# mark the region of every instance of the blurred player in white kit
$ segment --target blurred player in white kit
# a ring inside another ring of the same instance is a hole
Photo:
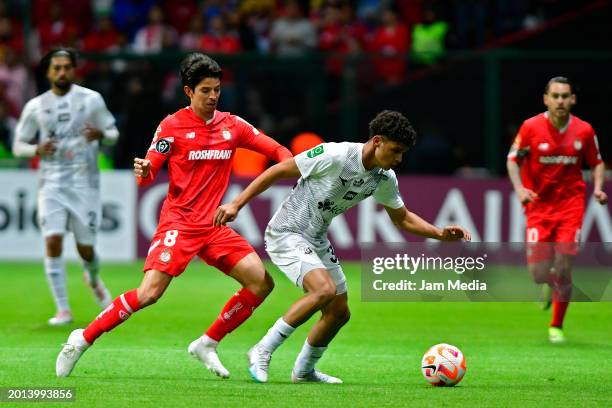
[[[94,249],[97,229],[101,219],[101,206],[99,194],[99,172],[97,157],[100,143],[110,144],[115,142],[119,135],[113,115],[109,112],[101,95],[97,92],[74,84],[76,61],[76,54],[73,50],[61,48],[50,51],[40,62],[50,84],[50,90],[30,100],[25,106],[17,124],[13,152],[16,157],[40,157],[38,207],[38,220],[46,244],[45,271],[57,309],[56,315],[49,319],[48,323],[53,326],[71,324],[72,314],[68,301],[65,268],[62,256],[63,236],[69,230],[74,234],[77,250],[83,261],[85,281],[91,289],[99,306],[103,309],[112,302],[112,298],[99,276],[99,259]],[[33,143],[38,134],[38,145]]]

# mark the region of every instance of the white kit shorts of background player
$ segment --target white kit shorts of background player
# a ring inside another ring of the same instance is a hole
[[[382,205],[395,209],[405,206],[399,192],[396,175],[393,171],[376,168],[367,171],[363,166],[362,155],[364,143],[325,143],[294,157],[301,176],[293,190],[272,218],[265,232],[265,240],[266,250],[274,264],[295,284],[303,289],[303,278],[310,270],[322,268],[327,269],[336,286],[337,294],[347,292],[346,279],[338,260],[327,238],[327,231],[332,219],[370,196]]]
[[[82,132],[86,124],[103,131],[113,129],[115,125],[115,119],[108,110],[100,94],[87,88],[72,84],[69,92],[61,97],[48,91],[26,103],[16,130],[18,142],[27,143],[33,142],[38,130],[40,143],[53,139],[57,141],[57,151],[52,156],[40,158],[40,184],[38,201],[39,221],[44,238],[51,235],[63,234],[67,228],[72,230],[78,243],[88,245],[94,245],[96,231],[101,219],[101,205],[99,195],[99,172],[97,160],[99,141],[87,142]]]

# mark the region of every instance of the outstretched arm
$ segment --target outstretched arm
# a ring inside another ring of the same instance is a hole
[[[235,219],[240,209],[245,205],[253,198],[266,190],[273,184],[279,180],[299,177],[301,174],[296,164],[295,159],[291,158],[275,165],[269,168],[251,182],[247,188],[242,192],[230,203],[219,206],[213,219],[213,225],[220,226],[232,221]]]
[[[258,152],[278,163],[293,157],[289,150],[268,136],[260,134],[258,136],[253,138],[246,142],[242,143],[241,147]]]
[[[410,233],[424,237],[431,238],[443,241],[455,241],[463,239],[467,241],[471,241],[471,234],[465,229],[459,226],[447,226],[441,229],[427,222],[417,215],[407,210],[405,206],[395,209],[385,206],[385,209],[394,224],[401,229]]]

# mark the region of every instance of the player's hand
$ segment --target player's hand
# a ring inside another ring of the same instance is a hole
[[[88,143],[97,140],[101,140],[104,136],[102,131],[94,127],[90,124],[86,123],[84,127],[81,131],[81,132],[85,137]]]
[[[441,239],[439,240],[446,241],[457,241],[463,239],[466,241],[471,241],[471,234],[467,230],[460,226],[451,225],[445,227],[442,231]]]
[[[56,152],[57,148],[57,142],[54,140],[47,140],[37,145],[36,154],[37,155],[41,157],[45,157],[53,155]]]
[[[145,178],[148,176],[151,168],[151,164],[150,160],[138,158],[134,158],[134,173],[136,177]]]
[[[231,222],[235,220],[239,211],[239,207],[232,203],[228,203],[230,204],[225,204],[218,207],[216,211],[215,215],[213,219],[213,226],[220,226],[224,225],[229,222]]]
[[[537,199],[538,195],[534,192],[531,190],[524,187],[522,187],[522,188],[516,191],[518,198],[522,205],[523,204],[531,203],[533,202]]]
[[[599,204],[603,205],[607,204],[608,200],[608,196],[607,195],[604,191],[599,190],[595,190],[593,194],[594,197]]]

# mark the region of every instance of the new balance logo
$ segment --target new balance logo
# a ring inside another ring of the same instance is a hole
[[[197,151],[189,151],[188,160],[227,160],[231,158],[232,154],[232,150],[199,150]]]
[[[195,137],[195,132],[189,132],[185,134],[185,137],[188,139],[194,139]]]

